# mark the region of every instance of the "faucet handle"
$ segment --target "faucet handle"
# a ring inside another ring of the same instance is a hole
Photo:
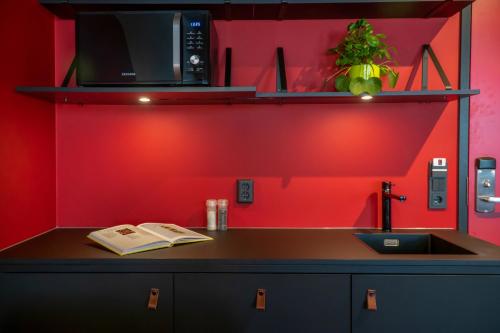
[[[401,202],[403,202],[407,200],[407,197],[404,195],[399,195],[397,199]]]

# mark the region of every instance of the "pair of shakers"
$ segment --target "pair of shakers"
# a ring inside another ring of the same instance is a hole
[[[227,230],[227,221],[228,199],[221,199],[217,200],[213,199],[209,199],[206,201],[207,215],[207,230],[219,230],[223,231]]]

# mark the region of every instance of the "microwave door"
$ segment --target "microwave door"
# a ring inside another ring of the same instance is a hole
[[[117,14],[123,30],[127,44],[130,63],[132,64],[132,72],[135,76],[135,81],[140,84],[161,85],[172,85],[181,83],[180,52],[181,35],[180,26],[181,14],[173,12],[144,13],[138,12],[136,13]]]
[[[80,13],[77,18],[77,50],[78,58],[77,81],[79,85],[102,85],[125,84],[135,84],[135,73],[130,58],[128,43],[122,24],[114,14],[100,14]]]

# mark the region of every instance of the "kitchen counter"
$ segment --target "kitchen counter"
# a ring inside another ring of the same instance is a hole
[[[232,229],[226,232],[208,232],[202,229],[198,230],[214,238],[214,241],[182,245],[120,257],[90,240],[85,236],[94,229],[83,228],[79,229],[57,229],[0,252],[0,272],[42,271],[47,272],[70,271],[81,272],[115,272],[126,271],[149,272],[278,272],[323,273],[405,273],[440,274],[500,274],[500,247],[460,233],[452,230],[394,230],[394,233],[430,233],[476,253],[476,255],[449,255],[379,254],[352,235],[356,233],[378,232],[376,230],[336,229]]]
[[[197,332],[318,332],[353,333],[386,331],[416,333],[431,331],[463,333],[474,332],[495,333],[500,325],[500,287],[500,248],[469,236],[450,230],[394,230],[399,233],[430,233],[477,254],[473,255],[380,255],[355,237],[354,233],[369,233],[375,230],[303,229],[232,229],[226,232],[202,232],[214,237],[213,241],[182,245],[120,257],[85,237],[92,229],[56,229],[0,253],[0,332],[28,332],[39,331],[60,333],[77,330],[83,332],[121,332],[155,331],[180,333]],[[368,298],[376,304],[376,311],[368,308]]]

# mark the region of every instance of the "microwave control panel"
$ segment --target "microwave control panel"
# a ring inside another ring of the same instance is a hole
[[[183,36],[184,40],[182,72],[183,72],[183,83],[188,84],[191,82],[196,82],[199,84],[209,84],[209,78],[210,64],[209,60],[210,50],[210,17],[205,14],[198,15],[195,13],[185,13],[182,18]]]

